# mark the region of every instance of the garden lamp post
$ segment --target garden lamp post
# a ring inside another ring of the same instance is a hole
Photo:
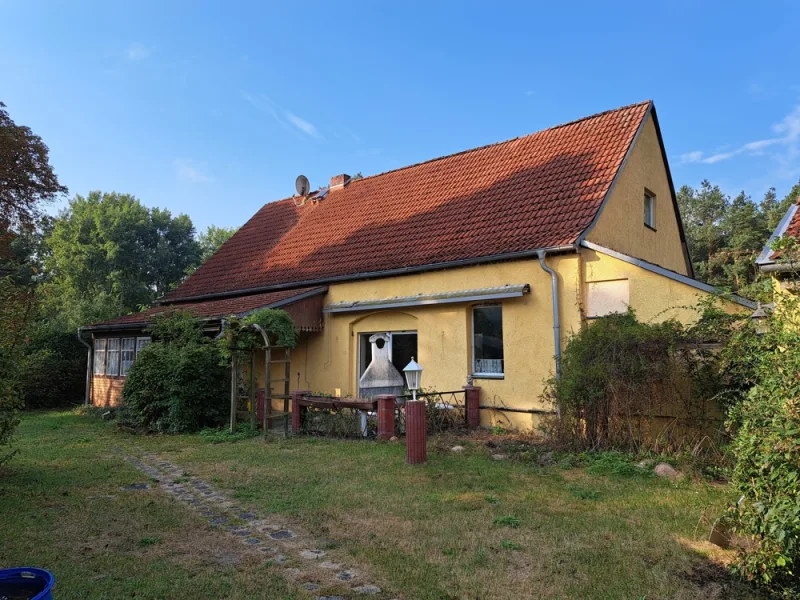
[[[406,442],[407,452],[406,463],[411,464],[419,464],[426,461],[426,420],[425,401],[417,401],[416,392],[420,388],[422,368],[412,357],[411,361],[404,369],[407,386],[412,393],[412,400],[406,403]]]
[[[407,366],[403,369],[405,376],[408,388],[412,393],[412,401],[416,401],[416,392],[421,386],[421,377],[423,368],[415,361],[413,355],[411,360]]]
[[[770,305],[764,306],[759,302],[755,311],[750,315],[758,335],[762,335],[768,332],[769,328],[769,316],[768,309],[773,308]]]

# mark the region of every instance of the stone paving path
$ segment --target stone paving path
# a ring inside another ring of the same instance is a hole
[[[234,537],[243,545],[242,551],[264,556],[265,563],[280,570],[285,577],[296,582],[299,587],[311,593],[333,592],[333,595],[316,595],[317,600],[343,600],[344,596],[335,593],[347,585],[349,594],[373,596],[383,593],[380,587],[362,581],[361,570],[331,560],[326,551],[319,549],[319,544],[309,536],[288,526],[275,514],[265,519],[253,512],[249,512],[233,500],[202,479],[186,476],[186,470],[164,459],[155,453],[133,448],[128,452],[120,448],[114,448],[125,460],[156,481],[154,485],[196,511],[211,525],[224,534]],[[139,483],[123,487],[124,491],[142,490],[152,486]]]

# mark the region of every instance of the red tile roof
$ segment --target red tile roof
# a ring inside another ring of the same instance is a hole
[[[201,296],[351,277],[363,274],[487,257],[573,244],[595,217],[651,103],[646,102],[617,109],[522,137],[353,181],[316,202],[293,197],[264,205],[225,245],[178,288],[165,296],[166,302]]]
[[[797,209],[792,219],[788,225],[785,234],[796,238],[800,241],[800,201],[796,202]]]
[[[800,199],[794,204],[790,205],[788,210],[768,241],[757,260],[757,264],[764,265],[780,261],[784,259],[783,250],[773,251],[771,245],[774,240],[785,235],[795,238],[800,241]],[[789,217],[791,213],[791,218],[787,223],[786,221]]]
[[[90,328],[100,326],[104,328],[116,325],[147,325],[157,315],[173,309],[187,310],[195,318],[215,318],[241,314],[260,308],[288,304],[290,300],[325,292],[326,287],[316,287],[277,291],[215,300],[187,303],[177,305],[157,306],[138,313],[122,316],[114,319],[91,325]]]

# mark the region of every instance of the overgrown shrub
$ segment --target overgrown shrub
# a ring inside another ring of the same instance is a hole
[[[16,453],[4,448],[10,444],[14,431],[19,423],[19,412],[23,406],[20,385],[22,352],[25,332],[34,303],[32,291],[16,284],[9,277],[0,277],[0,465]]]
[[[298,331],[293,321],[285,310],[264,308],[258,310],[243,318],[233,317],[228,318],[228,335],[220,338],[219,343],[226,356],[232,349],[241,352],[247,352],[264,347],[263,337],[252,325],[259,325],[267,334],[271,345],[294,349],[297,343]]]
[[[149,331],[154,341],[143,350],[129,371],[123,394],[126,407],[124,424],[149,430],[174,433],[198,431],[206,427],[214,427],[224,422],[228,415],[228,369],[219,345],[203,335],[201,325],[184,312],[172,312],[158,319]]]
[[[86,348],[77,340],[75,331],[68,332],[49,327],[37,327],[25,349],[20,376],[21,391],[26,409],[36,409],[79,404],[84,400],[86,367]]]
[[[743,496],[730,514],[736,532],[750,540],[741,551],[735,569],[745,577],[765,585],[776,595],[788,598],[800,597],[800,458],[800,332],[775,317],[769,331],[750,344],[762,349],[752,361],[755,385],[742,402],[732,407],[728,424],[734,435],[731,454],[735,460],[731,481]]]
[[[561,379],[551,378],[544,394],[557,408],[557,415],[544,421],[545,431],[557,442],[574,449],[611,449],[637,452],[645,445],[663,448],[680,443],[693,436],[702,437],[702,430],[698,429],[709,417],[708,400],[718,392],[718,383],[711,353],[704,349],[700,327],[686,329],[680,323],[670,320],[654,324],[638,322],[634,312],[601,317],[574,335],[563,349]]]

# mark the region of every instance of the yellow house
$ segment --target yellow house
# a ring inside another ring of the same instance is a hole
[[[791,205],[773,233],[756,261],[761,272],[769,274],[773,285],[773,305],[765,308],[779,311],[788,310],[794,313],[793,318],[795,322],[800,323],[800,307],[798,307],[798,281],[800,277],[800,263],[797,251],[800,247],[800,202]],[[791,243],[782,245],[787,246],[798,244],[797,248],[789,247],[778,249],[773,249],[775,240],[784,240]]]
[[[413,356],[424,368],[423,386],[441,391],[459,390],[469,382],[480,388],[481,422],[530,428],[549,407],[540,398],[545,380],[557,371],[564,339],[594,318],[633,307],[641,319],[694,319],[697,297],[717,292],[694,279],[654,104],[646,102],[605,112],[522,137],[364,178],[333,177],[328,188],[266,204],[213,257],[151,310],[83,328],[94,336],[95,350],[90,396],[93,404],[117,403],[124,375],[146,337],[141,332],[153,315],[170,307],[185,308],[217,329],[224,317],[266,307],[283,307],[302,330],[288,368],[290,387],[347,396],[369,396],[377,389],[368,369],[378,355],[391,380]],[[736,297],[726,305],[732,310],[756,306]],[[264,387],[264,367],[257,369],[258,386]]]

